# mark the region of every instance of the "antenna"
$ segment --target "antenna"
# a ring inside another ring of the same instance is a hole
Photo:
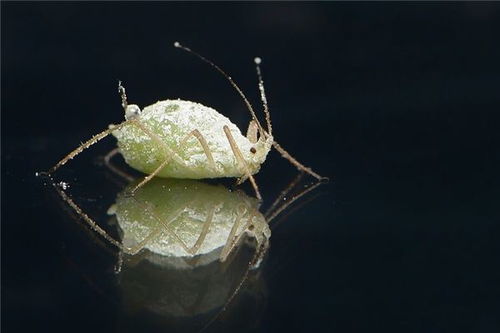
[[[256,122],[258,126],[260,131],[267,137],[267,134],[262,127],[256,115],[252,106],[245,95],[239,87],[229,75],[224,72],[221,68],[211,61],[203,56],[187,47],[183,46],[183,45],[176,41],[174,42],[174,46],[194,55],[203,61],[209,64],[225,77],[236,90],[243,99],[252,117]]]
[[[268,134],[272,136],[272,128],[268,104],[265,92],[263,78],[262,80],[262,75],[260,67],[262,60],[260,57],[255,57],[254,60],[256,67],[259,83],[259,88],[262,104],[263,102],[263,112],[264,110],[267,126]]]

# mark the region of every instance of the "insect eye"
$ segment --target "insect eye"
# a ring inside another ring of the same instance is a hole
[[[253,146],[251,149],[250,147],[250,152],[253,154],[257,153],[256,152],[256,150]]]

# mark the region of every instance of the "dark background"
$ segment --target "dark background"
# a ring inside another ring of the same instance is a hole
[[[179,97],[215,107],[245,130],[249,117],[239,96],[213,69],[171,46],[177,40],[214,60],[235,78],[256,107],[259,103],[253,57],[262,56],[264,76],[277,140],[303,162],[333,180],[317,189],[315,199],[287,218],[273,233],[271,250],[262,271],[267,289],[266,305],[258,320],[244,327],[259,331],[420,332],[498,332],[500,328],[500,275],[498,267],[499,198],[500,24],[500,5],[492,3],[272,3],[2,3],[2,329],[6,331],[122,331],[126,319],[114,294],[103,290],[114,290],[111,258],[88,246],[88,235],[73,225],[50,187],[34,176],[35,171],[46,170],[80,142],[124,117],[116,90],[118,78],[125,82],[130,102],[145,106],[162,99]],[[87,198],[90,213],[104,212],[118,190],[106,183],[97,158],[114,146],[111,138],[73,160],[58,176],[70,183],[77,199]],[[296,174],[293,168],[273,153],[257,178],[268,201]],[[135,322],[138,331],[149,327],[149,320],[144,318]]]

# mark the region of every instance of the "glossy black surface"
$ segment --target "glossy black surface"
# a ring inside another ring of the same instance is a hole
[[[131,307],[123,286],[128,285],[113,272],[117,257],[97,245],[85,228],[73,220],[53,190],[34,174],[48,168],[82,141],[123,117],[116,86],[119,78],[126,84],[129,100],[143,106],[161,99],[180,97],[215,107],[245,130],[249,117],[238,95],[213,69],[171,46],[177,40],[211,58],[234,77],[256,107],[259,103],[253,57],[262,56],[264,77],[277,140],[303,162],[333,180],[304,199],[305,205],[292,213],[273,230],[270,251],[256,283],[210,329],[271,332],[337,331],[342,332],[498,332],[500,328],[500,272],[498,268],[499,200],[500,24],[500,5],[465,3],[424,4],[342,3],[293,4],[167,3],[2,3],[2,330],[6,332],[61,331],[196,331],[207,318],[198,317],[173,328],[171,318],[147,312],[144,299]],[[120,189],[99,161],[114,145],[112,138],[83,153],[55,176],[69,183],[71,193],[90,214],[106,224],[106,211]],[[274,152],[257,177],[267,205],[294,176],[295,170]],[[242,186],[251,195],[249,185]]]

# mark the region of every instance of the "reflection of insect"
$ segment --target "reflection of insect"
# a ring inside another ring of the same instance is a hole
[[[87,148],[112,133],[117,138],[120,151],[130,166],[149,175],[137,185],[134,191],[143,185],[155,176],[177,178],[187,178],[194,179],[228,177],[239,177],[238,184],[249,179],[255,191],[257,198],[262,199],[253,175],[258,172],[272,147],[299,169],[306,172],[320,180],[325,179],[300,163],[294,158],[274,140],[269,112],[260,69],[260,58],[255,58],[260,92],[267,129],[263,128],[246,96],[233,80],[223,70],[206,58],[176,42],[175,46],[195,55],[212,66],[227,79],[243,99],[252,117],[248,127],[247,133],[244,137],[238,128],[228,119],[213,109],[191,101],[175,100],[160,101],[141,110],[137,105],[128,103],[124,87],[119,82],[119,89],[125,114],[125,121],[117,125],[110,125],[110,128],[94,136],[70,153],[49,170],[50,174]]]
[[[292,189],[296,187],[301,178],[302,173],[285,189],[264,214],[259,211],[260,202],[254,198],[246,196],[242,191],[231,191],[220,185],[211,185],[192,180],[170,179],[155,178],[143,186],[131,196],[131,191],[139,182],[110,163],[110,158],[118,152],[117,148],[106,158],[106,165],[119,176],[132,182],[117,196],[116,203],[109,208],[108,214],[115,215],[121,234],[121,241],[114,239],[76,204],[60,185],[51,180],[59,195],[92,229],[113,245],[120,249],[122,253],[133,256],[144,250],[166,257],[188,259],[209,254],[210,260],[218,258],[223,261],[248,237],[254,240],[256,252],[250,266],[258,267],[269,246],[271,231],[268,224],[286,208],[301,197],[319,186],[321,182],[305,187],[297,194],[285,199]]]
[[[123,263],[135,265],[144,259],[155,264],[167,264],[177,269],[199,271],[198,268],[219,261],[223,266],[231,265],[238,251],[239,245],[250,241],[255,250],[233,291],[229,293],[222,309],[203,326],[209,327],[222,314],[237,295],[253,270],[259,268],[268,249],[271,232],[269,225],[279,215],[294,202],[319,186],[321,182],[311,185],[299,185],[302,173],[285,189],[264,214],[259,212],[260,201],[246,195],[241,191],[231,191],[221,186],[211,185],[192,180],[166,179],[155,178],[140,188],[134,195],[130,195],[130,190],[138,183],[129,175],[110,164],[110,160],[106,159],[106,165],[119,176],[132,181],[117,197],[115,204],[110,207],[108,214],[115,215],[120,241],[113,238],[76,204],[60,185],[51,178],[52,184],[65,202],[95,231],[112,244],[120,249],[118,259],[116,272],[120,273]],[[297,186],[300,190],[298,194],[289,195]]]
[[[138,182],[133,182],[118,195],[115,203],[107,212],[115,216],[122,235],[122,249],[129,255],[135,255],[144,249],[161,256],[175,258],[191,258],[209,254],[212,260],[219,258],[223,262],[246,235],[256,240],[256,249],[262,249],[262,255],[266,252],[271,232],[265,218],[258,210],[258,201],[240,191],[230,191],[224,187],[206,184],[195,180],[165,179],[155,178],[139,189],[133,196],[129,195],[130,191]]]

